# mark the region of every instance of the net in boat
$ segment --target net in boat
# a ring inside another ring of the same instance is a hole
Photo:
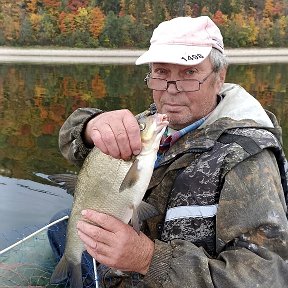
[[[57,262],[50,246],[50,245],[47,235],[48,224],[47,226],[37,231],[32,233],[28,236],[12,245],[11,246],[0,251],[0,288],[24,287],[35,288],[45,287],[50,288],[61,288],[70,287],[68,280],[65,281],[59,284],[50,284],[50,278],[56,266]],[[94,287],[98,283],[92,282],[85,285],[85,287]],[[53,225],[49,224],[49,229],[53,229]],[[59,220],[61,221],[68,218],[68,216]],[[83,281],[85,281],[85,275],[83,275]],[[94,267],[91,267],[94,273]]]

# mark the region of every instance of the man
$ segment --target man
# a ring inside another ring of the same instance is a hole
[[[83,221],[78,222],[78,233],[85,245],[89,254],[99,262],[109,267],[129,272],[118,281],[113,287],[253,287],[288,287],[288,229],[285,198],[285,175],[283,171],[280,129],[274,116],[263,109],[259,103],[240,86],[233,84],[224,84],[227,66],[221,32],[209,17],[203,16],[198,18],[180,17],[161,23],[154,31],[149,50],[137,59],[136,64],[150,64],[150,72],[146,78],[147,85],[153,92],[153,96],[158,112],[167,114],[169,118],[169,127],[160,147],[158,158],[145,200],[157,208],[161,214],[145,222],[140,236],[129,226],[110,216],[89,210],[83,211]],[[127,110],[105,112],[92,108],[83,108],[75,111],[66,121],[61,129],[59,137],[61,153],[69,160],[80,166],[93,146],[116,158],[127,159],[140,152],[140,134],[138,124],[131,112]],[[139,280],[133,282],[136,272]]]

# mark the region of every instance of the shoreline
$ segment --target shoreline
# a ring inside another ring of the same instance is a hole
[[[33,47],[29,48],[11,47],[0,46],[0,63],[26,63],[67,64],[90,64],[134,64],[136,59],[146,50],[136,49],[138,50],[126,49],[107,49],[99,48],[91,49],[69,48],[49,48]],[[224,51],[228,58],[230,64],[249,64],[272,63],[288,63],[288,48],[247,48],[245,49],[239,48],[227,49]]]

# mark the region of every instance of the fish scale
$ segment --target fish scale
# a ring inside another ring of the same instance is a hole
[[[98,148],[94,147],[86,158],[77,178],[76,186],[74,194],[74,200],[70,217],[68,223],[65,251],[63,256],[53,272],[50,281],[52,283],[58,283],[64,280],[70,275],[70,288],[82,288],[81,256],[85,248],[77,233],[77,224],[81,218],[81,211],[88,208],[111,215],[126,223],[132,220],[133,227],[139,233],[138,209],[141,215],[147,218],[155,215],[155,208],[147,203],[141,202],[144,196],[149,184],[153,171],[161,138],[168,124],[167,116],[163,114],[152,114],[148,112],[142,114],[137,120],[143,129],[141,132],[141,138],[142,148],[140,154],[127,161],[120,159],[116,159],[101,152]],[[63,182],[54,175],[54,180],[59,183]],[[75,181],[69,181],[71,184]],[[142,212],[140,211],[143,206]]]

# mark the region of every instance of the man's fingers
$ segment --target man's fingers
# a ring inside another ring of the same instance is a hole
[[[113,126],[113,131],[114,137],[116,141],[117,146],[119,153],[119,157],[116,157],[122,159],[127,160],[130,158],[132,153],[130,145],[129,140],[125,127],[124,127],[122,122],[121,121],[120,125]],[[112,154],[109,155],[113,156]]]
[[[105,243],[99,242],[101,241],[96,241],[96,240],[90,237],[84,233],[82,231],[78,230],[78,234],[80,238],[84,243],[85,247],[90,249],[97,253],[105,255],[109,249],[109,246]]]
[[[128,134],[129,142],[132,152],[134,155],[138,155],[140,153],[141,149],[141,144],[140,131],[138,123],[135,117],[129,117],[132,115],[126,116],[128,117],[124,117],[123,120],[123,124],[125,127],[129,127],[129,132]]]
[[[88,220],[88,221],[93,223],[98,226],[99,226],[108,231],[114,233],[118,232],[122,227],[124,224],[123,222],[111,216],[104,213],[100,213],[96,211],[88,209],[82,211],[82,215],[84,216],[84,221],[85,219]]]
[[[140,153],[141,147],[140,131],[138,123],[136,119],[132,113],[126,109],[121,110],[106,112],[90,120],[87,124],[85,132],[85,138],[87,142],[92,145],[92,143],[97,147],[104,153],[110,155],[115,158],[120,159],[129,160],[133,154],[136,155]]]
[[[111,232],[105,230],[100,227],[91,224],[84,221],[79,221],[77,225],[78,233],[82,241],[87,245],[93,248],[95,248],[95,243],[98,242],[103,243],[109,246],[110,241],[111,243]],[[113,234],[112,234],[113,237],[115,235]]]
[[[105,265],[106,266],[112,268],[114,268],[114,263],[115,263],[109,254],[109,252],[107,256],[104,249],[103,252],[99,252],[103,250],[102,249],[101,245],[104,245],[100,243],[97,250],[96,251],[92,248],[88,246],[85,246],[86,249],[89,254],[98,262]]]
[[[101,129],[100,126],[98,129],[101,135],[101,139],[107,149],[108,153],[105,154],[107,154],[112,156],[113,157],[118,159],[121,158],[121,154],[119,148],[119,146],[115,137],[114,132],[112,128],[108,123],[105,123],[101,125]],[[104,151],[102,149],[101,151],[105,153]],[[101,148],[97,146],[99,149]],[[96,147],[96,142],[95,145]]]
[[[105,144],[102,139],[101,135],[98,129],[93,129],[93,131],[91,133],[91,138],[95,146],[100,149],[103,153],[108,154],[109,154],[108,150]]]

